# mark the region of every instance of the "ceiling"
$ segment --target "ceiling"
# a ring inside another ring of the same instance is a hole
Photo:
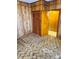
[[[38,1],[39,0],[18,0],[21,1],[25,2],[30,3]],[[48,1],[52,1],[50,0],[45,0]]]

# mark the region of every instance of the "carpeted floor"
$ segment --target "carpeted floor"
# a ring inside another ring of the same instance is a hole
[[[41,37],[33,33],[29,33],[31,34],[25,35],[17,40],[17,59],[62,59],[60,58],[61,56],[61,50],[60,47],[61,49],[61,44],[60,40],[55,38],[51,36],[47,36]]]

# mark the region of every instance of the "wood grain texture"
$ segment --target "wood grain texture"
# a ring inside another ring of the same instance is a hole
[[[17,5],[17,13],[18,11],[17,15],[18,13],[17,20],[17,24],[18,22],[17,27],[18,32],[17,36],[20,37],[25,34],[27,34],[31,32],[32,32],[32,22],[31,9],[30,4],[25,3],[21,2],[20,1]],[[20,22],[20,20],[21,20],[21,21]]]

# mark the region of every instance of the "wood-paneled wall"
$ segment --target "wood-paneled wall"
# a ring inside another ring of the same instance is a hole
[[[61,7],[61,1],[60,0],[50,1],[41,0],[33,3],[31,3],[32,12],[33,11],[38,11],[47,10],[60,9]]]
[[[41,24],[41,30],[38,30],[34,28],[35,31],[32,31],[35,33],[40,32],[41,32],[41,36],[47,35],[48,33],[48,22],[47,11],[58,9],[60,9],[60,2],[61,1],[57,0],[54,2],[52,1],[48,2],[43,0],[39,0],[39,1],[32,3],[31,2],[31,6],[32,10],[31,8],[32,12],[37,12],[35,11],[40,12],[40,15],[42,16],[40,16],[37,14],[35,17],[33,13],[33,18],[36,18],[34,19],[33,20],[37,19],[35,20],[37,20],[41,23],[38,24]],[[53,24],[53,27],[57,27],[57,24],[55,25]],[[57,28],[54,28],[54,31],[57,31]],[[32,23],[34,23],[33,26],[35,27],[37,27],[37,25],[34,26],[35,22]],[[52,15],[56,17],[53,18],[59,18],[54,15],[56,14]],[[53,23],[58,23],[58,22],[53,21]],[[41,21],[39,21],[39,18],[40,18]],[[38,16],[40,17],[36,17]],[[37,23],[38,23],[38,22],[37,21]],[[39,27],[40,26],[38,26],[38,27]],[[40,33],[38,33],[38,34],[39,34]]]
[[[45,29],[46,28],[49,26],[47,24],[47,27],[44,26],[46,21],[47,19],[48,18],[44,19],[43,18],[44,15],[45,17],[46,13],[45,11],[56,9],[60,9],[61,5],[60,7],[61,3],[60,5],[60,0],[56,0],[55,2],[51,1],[49,2],[42,0],[36,2],[29,4],[30,3],[21,2],[21,1],[17,3],[17,15],[18,13],[17,18],[18,18],[17,21],[17,32],[18,32],[17,36],[20,37],[25,34],[29,34],[27,33],[32,32],[32,27],[33,29],[32,25],[33,27],[32,22],[33,24],[32,19],[33,21],[32,17],[32,13],[30,12],[36,11],[40,11],[41,19],[42,23],[41,21],[41,26],[42,26],[44,27],[41,27],[42,35],[46,34],[46,32],[43,33],[43,32]],[[48,30],[46,30],[46,31],[47,31]]]
[[[29,34],[27,33],[32,32],[32,23],[31,10],[30,4],[21,2],[18,2],[17,5],[17,33],[18,31],[17,36],[18,38],[25,34]]]
[[[43,36],[48,35],[48,21],[47,12],[46,11],[42,11],[41,14],[41,35]]]

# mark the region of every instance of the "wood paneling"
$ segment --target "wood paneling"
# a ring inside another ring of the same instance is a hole
[[[29,31],[31,31],[32,30],[35,33],[40,35],[47,35],[48,34],[48,17],[47,17],[47,12],[48,10],[53,10],[53,9],[60,9],[60,0],[56,0],[54,4],[52,1],[51,2],[47,2],[43,0],[37,1],[37,2],[31,3],[32,4],[24,3],[24,2],[19,2],[21,8],[21,16],[22,16],[24,24],[23,26],[24,26],[24,29],[25,29],[26,33]],[[32,18],[31,18],[31,12],[32,12]],[[56,18],[55,16],[54,18]],[[54,30],[56,30],[55,28]],[[29,10],[31,10],[29,11]],[[34,18],[32,19],[32,18]],[[23,6],[23,7],[22,7]],[[54,15],[53,15],[54,16]],[[33,22],[32,21],[33,21]],[[57,26],[57,25],[56,25]],[[33,26],[33,27],[32,27]],[[54,27],[54,26],[53,26]]]
[[[59,0],[55,0],[54,2],[52,1],[46,2],[48,1],[41,0],[33,3],[31,3],[32,12],[33,11],[38,11],[42,10],[40,11],[45,10],[49,10],[56,9],[60,9],[61,7],[60,3],[62,2]]]
[[[32,21],[31,17],[32,19],[31,14],[31,9],[30,4],[22,2],[18,2],[17,7],[17,34],[18,38],[25,34],[27,34],[31,32],[32,32]]]
[[[40,20],[41,16],[40,13],[41,15],[40,11],[34,11],[32,12],[33,20],[33,33],[35,33],[41,35],[41,18]]]
[[[42,36],[47,35],[48,35],[48,21],[47,12],[46,11],[42,11],[41,14],[41,32]]]
[[[33,18],[33,33],[35,33],[41,36],[48,35],[48,21],[47,12],[45,11],[34,11],[32,12]]]

